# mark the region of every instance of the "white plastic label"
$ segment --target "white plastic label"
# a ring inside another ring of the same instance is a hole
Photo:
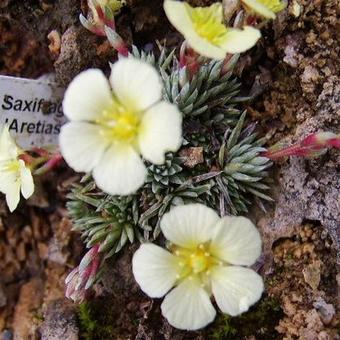
[[[17,144],[23,148],[29,148],[33,146],[39,147],[58,144],[58,137],[61,126],[66,120],[63,114],[62,107],[63,89],[47,79],[41,80],[36,80],[4,76],[0,76],[0,125],[7,124],[11,135],[15,138]]]

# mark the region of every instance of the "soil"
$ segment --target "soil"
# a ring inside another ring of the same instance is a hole
[[[264,241],[264,254],[256,266],[265,279],[266,293],[262,300],[248,312],[237,318],[219,316],[213,324],[201,332],[182,332],[173,328],[160,316],[160,300],[151,300],[140,291],[131,274],[131,257],[136,246],[125,249],[106,269],[103,282],[97,285],[93,299],[79,307],[64,299],[64,277],[78,263],[84,250],[78,235],[71,231],[72,225],[65,208],[66,195],[73,183],[80,179],[64,166],[43,178],[34,197],[10,214],[2,196],[0,203],[0,339],[215,339],[339,339],[338,289],[340,278],[338,271],[339,259],[340,214],[339,151],[331,150],[318,159],[290,158],[277,163],[273,176],[276,184],[272,194],[276,201],[264,215],[255,208],[251,217],[257,222]],[[339,42],[338,4],[336,0],[292,0],[276,21],[263,29],[263,37],[257,48],[242,56],[235,73],[243,80],[243,91],[254,96],[254,100],[246,107],[252,119],[258,121],[263,132],[271,136],[270,143],[281,141],[290,144],[317,130],[339,132],[340,119]],[[108,61],[115,61],[116,55],[104,38],[96,37],[80,26],[78,18],[81,11],[86,11],[85,1],[69,0],[0,0],[0,74],[36,78],[48,72],[54,72],[60,85],[66,86],[76,74],[89,67],[98,67],[108,72]],[[117,18],[117,31],[129,42],[141,47],[150,47],[157,40],[176,47],[181,37],[171,28],[163,13],[161,0],[127,0],[127,5]],[[214,1],[191,0],[194,5],[206,5]],[[300,14],[296,17],[295,4],[300,4]]]

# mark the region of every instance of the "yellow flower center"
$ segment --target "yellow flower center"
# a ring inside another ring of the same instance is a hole
[[[213,44],[218,45],[224,40],[226,35],[228,31],[226,27],[223,23],[223,18],[222,7],[220,3],[216,3],[208,7],[200,7],[192,8],[189,4],[185,3],[186,8],[192,21],[195,30],[200,36],[208,41]]]
[[[209,254],[208,253],[206,254],[200,249],[198,249],[190,255],[190,260],[189,262],[193,272],[195,273],[199,273],[206,270],[209,264],[208,258]]]
[[[95,122],[102,127],[101,133],[112,142],[116,141],[121,142],[125,144],[134,144],[138,135],[140,123],[141,119],[138,113],[127,109],[122,105],[116,101],[113,101],[113,104],[102,112],[102,117]]]
[[[1,162],[0,169],[1,167],[1,172],[5,173],[7,173],[5,172],[14,174],[15,177],[14,182],[21,181],[20,174],[20,164],[18,160],[14,159],[11,160],[8,160]]]
[[[12,172],[18,172],[20,169],[20,164],[18,160],[12,160],[7,162],[5,167],[5,171]]]
[[[205,276],[210,274],[210,270],[213,266],[220,265],[221,261],[212,256],[209,251],[209,245],[201,244],[196,247],[189,249],[177,246],[174,246],[172,250],[174,254],[178,259],[178,264],[181,269],[180,273],[177,278],[178,280],[198,274]]]

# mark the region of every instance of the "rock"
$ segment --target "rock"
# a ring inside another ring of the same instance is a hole
[[[37,278],[33,278],[28,282],[23,285],[20,290],[19,300],[15,308],[13,321],[12,325],[13,333],[13,340],[36,339],[36,333],[38,326],[38,321],[35,316],[40,308],[42,303],[43,297],[43,293],[44,289],[42,280]]]
[[[75,340],[79,339],[78,332],[79,334],[79,330],[77,326],[77,319],[75,311],[75,307],[70,303],[63,299],[52,301],[48,306],[44,315],[44,321],[40,328],[41,340]]]
[[[0,308],[6,305],[7,301],[7,298],[1,283],[0,281]]]
[[[181,156],[185,159],[184,164],[186,166],[189,168],[194,168],[196,165],[204,162],[203,153],[203,147],[188,147],[190,148],[185,148],[180,151],[180,156]]]
[[[60,51],[61,44],[61,40],[60,33],[56,30],[52,30],[47,36],[47,37],[50,42],[50,43],[48,46],[49,49],[53,56],[58,56]]]
[[[313,305],[319,314],[323,323],[326,325],[330,324],[335,314],[335,309],[333,305],[331,304],[327,304],[322,297],[319,297],[314,303]]]
[[[50,241],[48,248],[48,260],[59,264],[62,265],[63,265],[66,263],[68,256],[69,255],[64,253],[62,248],[56,237],[53,237]]]
[[[320,271],[320,261],[316,261],[311,264],[305,267],[302,272],[306,283],[314,290],[315,290],[318,288],[320,281],[321,276]]]
[[[298,66],[299,62],[302,57],[298,52],[299,46],[301,44],[299,35],[295,34],[293,35],[288,35],[286,38],[287,45],[284,49],[284,51],[285,57],[284,55],[283,61],[292,67],[295,68]]]
[[[65,265],[70,255],[70,250],[69,252],[68,246],[71,240],[71,230],[72,224],[68,218],[64,218],[60,221],[58,215],[57,217],[51,218],[50,222],[54,233],[54,235],[50,240],[48,247],[48,252],[47,256],[48,260],[56,263],[61,265]]]
[[[12,340],[13,338],[13,333],[9,330],[4,330],[1,334],[0,339],[3,340]]]
[[[103,44],[103,39],[101,39],[87,31],[83,26],[70,26],[64,33],[61,38],[60,54],[54,64],[56,75],[56,80],[60,85],[65,86],[78,74],[82,71],[92,66],[95,67],[99,67],[109,69],[108,61],[113,59],[115,52],[113,48],[105,49],[102,48],[98,49],[98,45]]]

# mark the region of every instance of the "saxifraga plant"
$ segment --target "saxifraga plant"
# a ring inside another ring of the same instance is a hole
[[[68,198],[67,208],[74,223],[74,230],[80,232],[88,249],[96,245],[101,259],[96,280],[100,277],[100,269],[106,260],[116,254],[127,244],[139,240],[156,238],[160,233],[159,220],[171,206],[193,202],[199,202],[209,206],[218,211],[220,215],[246,213],[253,199],[270,201],[268,194],[268,169],[272,164],[270,160],[262,155],[266,150],[263,146],[265,139],[256,137],[255,124],[245,124],[246,113],[240,110],[239,104],[250,98],[239,96],[241,83],[231,74],[238,57],[233,57],[227,65],[215,60],[199,64],[197,72],[192,75],[186,67],[181,66],[173,51],[167,54],[163,47],[158,58],[152,53],[141,52],[134,46],[131,52],[134,56],[152,64],[159,70],[164,84],[163,99],[177,104],[183,115],[183,145],[177,153],[168,153],[164,165],[148,165],[148,176],[144,185],[136,194],[124,197],[108,195],[99,190],[90,176],[86,176],[75,185]],[[185,151],[191,148],[200,150],[202,158],[194,165],[188,166]]]

